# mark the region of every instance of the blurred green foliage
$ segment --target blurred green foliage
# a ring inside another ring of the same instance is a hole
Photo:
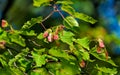
[[[117,64],[117,65],[111,60],[111,56],[107,61],[106,59],[105,50],[103,48],[103,53],[99,54],[96,52],[98,44],[96,38],[100,38],[104,39],[108,52],[111,53],[110,48],[111,48],[109,44],[113,42],[120,44],[120,40],[119,40],[113,35],[108,35],[107,30],[101,26],[103,25],[99,25],[99,23],[95,24],[96,20],[89,16],[94,16],[98,13],[94,13],[95,9],[91,1],[87,0],[60,0],[56,0],[55,2],[51,3],[50,0],[33,0],[34,4],[32,4],[32,1],[26,0],[27,1],[16,0],[10,10],[7,12],[6,19],[9,23],[9,25],[13,27],[12,31],[8,26],[7,32],[2,29],[0,29],[1,36],[0,37],[1,40],[5,40],[7,43],[5,47],[7,47],[5,49],[1,49],[1,55],[0,59],[1,65],[0,70],[1,68],[1,75],[21,75],[25,74],[32,75],[48,75],[52,74],[59,75],[73,75],[80,74],[78,75],[88,74],[92,74],[92,75],[96,74],[98,75],[111,74],[115,75],[117,72],[116,65],[120,66],[119,62],[120,62],[118,57],[114,59],[113,59]],[[58,27],[59,29],[59,25],[63,23],[65,27],[62,32],[59,33],[59,40],[51,42],[49,42],[46,37],[45,39],[43,36],[44,28],[39,24],[42,23],[42,21],[47,30],[52,29],[52,34],[54,34],[54,32]],[[62,13],[63,15],[59,14],[58,18],[57,20],[55,16],[54,18],[54,14],[44,22],[44,19],[51,11],[56,10],[52,6],[49,7],[49,3],[53,4],[56,2],[56,6],[58,4],[62,5],[60,10],[64,11],[70,14],[70,16],[64,17],[60,17],[65,15]],[[83,59],[84,61],[85,62],[81,64],[84,68],[84,64],[86,64],[84,69],[80,66]],[[94,24],[95,25],[94,29],[91,24],[90,23]],[[34,7],[31,5],[35,5],[36,6],[40,8],[38,8]],[[117,67],[118,69],[118,74],[119,72],[119,67]]]

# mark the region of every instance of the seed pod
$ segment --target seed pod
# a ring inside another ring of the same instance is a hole
[[[2,20],[2,22],[1,26],[4,28],[8,26],[8,22],[6,20]]]
[[[98,38],[99,46],[99,47],[104,48],[105,46],[103,40],[99,39]]]
[[[108,53],[109,52],[105,51],[106,60],[108,60]]]
[[[49,35],[48,32],[49,31],[45,31],[43,34],[44,39],[45,38]]]
[[[2,49],[6,48],[5,47],[6,42],[3,40],[1,41],[0,42],[0,48]]]
[[[80,67],[82,68],[86,67],[84,66],[86,65],[84,60],[83,59],[80,63]]]
[[[100,47],[97,47],[97,53],[102,53],[102,51]]]
[[[66,26],[60,25],[59,27],[59,31],[63,30],[65,27]]]
[[[52,33],[49,33],[48,37],[47,37],[49,42],[52,42],[53,41],[53,37]]]
[[[59,37],[58,34],[54,34],[53,37],[54,40],[58,40]]]

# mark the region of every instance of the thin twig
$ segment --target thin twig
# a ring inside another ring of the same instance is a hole
[[[14,62],[14,66],[20,70],[22,72],[23,72],[24,75],[26,75],[26,73],[21,70],[17,65],[16,62]],[[13,53],[8,49],[7,49],[11,56],[12,55],[13,57]]]
[[[57,9],[57,11],[66,22],[70,25],[71,25],[65,18],[63,15],[60,11],[60,10]]]
[[[8,49],[7,49],[11,56],[12,55],[13,56],[12,52]]]
[[[42,27],[46,30],[46,28],[42,22],[40,23]]]
[[[46,30],[46,28],[43,24],[43,22],[47,20],[49,17],[53,15],[54,11],[52,11],[49,15],[44,18],[41,23],[40,23],[42,27]]]
[[[65,18],[61,12],[59,11],[61,10],[57,10],[57,11],[61,16],[64,20]]]
[[[48,19],[51,15],[52,17],[52,15],[54,12],[53,10],[48,16],[43,19],[41,23]]]

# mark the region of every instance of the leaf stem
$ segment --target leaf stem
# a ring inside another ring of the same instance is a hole
[[[41,23],[40,23],[42,27],[46,30],[46,28],[43,24],[43,22],[47,20],[47,19],[53,15],[54,11],[52,11],[49,15],[44,18]]]
[[[46,28],[42,22],[40,23],[42,27],[46,30]]]
[[[54,11],[51,12],[51,13],[42,20],[42,22],[46,21],[49,17],[53,15]]]

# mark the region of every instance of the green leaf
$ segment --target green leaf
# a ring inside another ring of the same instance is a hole
[[[35,67],[42,67],[40,66],[45,65],[46,61],[46,55],[41,55],[34,51],[31,52],[31,53],[33,57],[33,61],[34,60],[36,64]]]
[[[79,65],[75,62],[64,59],[61,59],[61,62],[62,66],[60,70],[60,75],[80,75],[80,70]]]
[[[38,54],[42,55],[45,51],[45,48],[39,49],[33,48],[35,52],[36,51]]]
[[[0,62],[3,67],[9,66],[8,65],[6,59],[3,55],[0,55]]]
[[[49,69],[49,71],[56,75],[60,75],[60,73],[58,74],[56,74],[58,69],[59,71],[62,66],[61,63],[55,62],[51,62],[46,64],[47,69]]]
[[[43,38],[43,33],[41,33],[36,37],[39,39],[43,39],[44,37]]]
[[[28,21],[25,23],[24,24],[22,27],[23,31],[24,29],[28,29],[35,25],[37,23],[41,23],[42,21],[42,17],[40,16],[41,17],[33,18],[29,21]]]
[[[55,61],[57,61],[59,60],[55,57],[48,55],[46,55],[46,57]]]
[[[90,40],[86,37],[84,38],[75,40],[76,44],[77,43],[88,50],[91,50],[89,48]]]
[[[83,52],[82,55],[84,60],[89,60],[90,58],[90,54],[87,52]]]
[[[98,21],[93,18],[85,14],[76,12],[74,15],[74,17],[75,17],[79,19],[90,23],[93,24],[97,22]]]
[[[66,12],[68,13],[76,18],[77,18],[84,21],[88,22],[92,24],[96,23],[97,21],[91,17],[85,14],[81,13],[75,11],[74,8],[73,8],[69,5],[62,5],[61,9]]]
[[[98,67],[98,65],[96,65],[96,70],[97,68],[99,72],[100,71],[104,73],[108,73],[113,75],[117,74],[117,69],[115,68],[111,69],[111,68],[102,67]]]
[[[5,31],[3,31],[0,27],[0,41],[4,40],[8,43],[10,43],[10,39],[9,39],[7,34],[9,34]]]
[[[27,61],[25,58],[21,58],[17,61],[20,63],[21,67],[25,67],[25,69],[30,62],[31,61]]]
[[[72,15],[74,15],[76,13],[74,9],[74,8],[69,5],[62,5],[61,9],[66,12]]]
[[[63,31],[63,34],[60,34],[60,40],[65,43],[72,46],[73,44],[73,38],[74,34],[72,32],[68,31]]]
[[[23,52],[18,53],[15,57],[9,60],[8,64],[9,66],[13,66],[13,63],[17,61],[22,58],[23,58],[28,54],[29,50],[29,48],[26,48],[21,51]]]
[[[8,68],[10,67],[6,67],[4,68],[0,68],[0,75],[16,75]]]
[[[12,42],[13,42],[20,45],[24,47],[26,46],[25,42],[25,38],[24,40],[20,35],[16,34],[13,34],[9,35],[9,37],[11,41]]]
[[[52,48],[49,50],[49,54],[56,57],[61,57],[67,59],[69,59],[69,56],[65,51],[57,49],[58,48]]]
[[[36,36],[36,32],[35,34],[34,30],[29,30],[31,31],[21,31],[21,33],[20,34],[28,36]]]
[[[40,7],[40,6],[44,6],[49,4],[50,0],[33,0],[33,6]]]
[[[64,0],[62,1],[57,1],[56,4],[65,4],[63,5],[69,4],[73,4],[73,2],[69,0],[65,0],[67,1]]]
[[[112,61],[114,60],[110,60],[112,59],[108,56],[108,60],[106,60],[106,58],[105,53],[98,54],[96,50],[98,50],[96,48],[92,48],[91,52],[89,53],[98,59],[102,61],[104,61],[110,63],[112,65],[117,67],[117,65]]]
[[[75,18],[71,16],[69,16],[65,18],[63,22],[66,28],[67,26],[68,28],[71,27],[71,28],[75,26],[75,27],[79,27],[79,25]]]
[[[10,67],[11,72],[12,70],[12,75],[24,75],[21,70],[15,67]]]
[[[37,68],[31,71],[30,70],[30,74],[28,75],[50,75],[45,68]]]

